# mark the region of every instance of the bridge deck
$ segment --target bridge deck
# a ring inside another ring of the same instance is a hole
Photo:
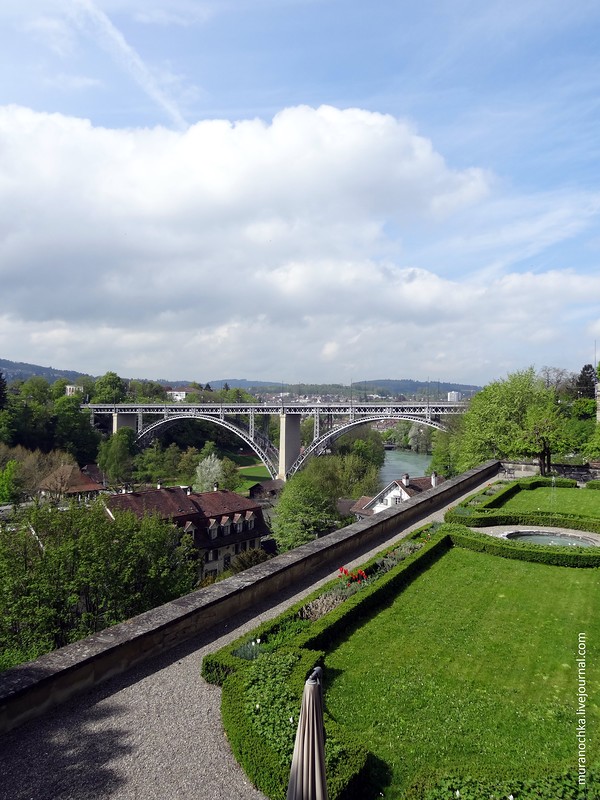
[[[107,683],[0,737],[0,800],[110,800],[257,800],[264,800],[264,796],[252,787],[230,752],[220,721],[220,689],[205,683],[199,674],[203,655],[216,650],[264,620],[272,618],[335,575],[329,572],[318,576],[308,585],[292,587],[289,591],[232,619],[227,630],[213,630]],[[444,507],[394,536],[389,542],[398,540],[426,522],[443,519]],[[367,554],[345,566],[357,566],[372,555]],[[477,491],[475,486],[467,494]]]

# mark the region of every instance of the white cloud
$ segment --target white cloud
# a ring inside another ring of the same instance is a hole
[[[83,91],[98,88],[103,85],[102,81],[96,78],[92,78],[87,76],[59,73],[52,76],[48,76],[44,78],[44,84],[65,91]]]
[[[597,212],[596,199],[584,196],[539,199],[503,198],[490,175],[476,168],[452,170],[427,139],[399,119],[358,109],[300,107],[284,109],[269,124],[260,120],[199,122],[185,131],[102,129],[84,120],[12,107],[0,108],[0,202],[5,211],[0,222],[0,348],[5,357],[74,368],[98,374],[112,368],[124,375],[208,380],[233,375],[289,381],[341,380],[363,377],[425,377],[476,382],[537,361],[570,367],[591,360],[578,355],[597,324],[600,278],[565,268],[520,272],[510,265],[515,251],[543,252],[555,242],[578,235]],[[472,268],[478,259],[485,266],[492,255],[506,266],[485,273]],[[492,207],[504,209],[494,227]],[[486,223],[479,232],[473,219]]]

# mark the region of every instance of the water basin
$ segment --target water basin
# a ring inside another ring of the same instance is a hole
[[[600,541],[588,536],[575,534],[541,531],[513,531],[506,534],[506,538],[518,541],[524,541],[535,544],[586,547],[600,546]]]

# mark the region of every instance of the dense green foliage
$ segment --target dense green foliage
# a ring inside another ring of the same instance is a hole
[[[0,669],[40,655],[180,596],[194,589],[196,576],[191,539],[173,526],[148,516],[141,521],[129,514],[116,514],[113,522],[99,501],[89,509],[73,506],[63,510],[47,505],[28,509],[19,519],[0,525]]]
[[[371,496],[379,490],[379,469],[383,463],[385,452],[381,437],[375,430],[362,426],[339,437],[333,445],[334,454],[310,459],[303,469],[287,481],[277,505],[273,523],[273,532],[280,551],[288,550],[305,543],[339,526],[343,522],[335,506],[339,498],[344,497],[356,499],[364,495]]]
[[[571,376],[570,380],[553,383],[547,377],[538,376],[530,369],[508,375],[506,379],[492,382],[472,398],[468,410],[461,418],[450,421],[448,431],[435,433],[431,468],[441,474],[450,475],[458,474],[490,458],[511,459],[535,459],[542,475],[550,473],[552,457],[571,457],[578,453],[582,459],[600,455],[600,436],[597,432],[595,403],[590,394],[590,370],[585,368],[580,376]]]
[[[18,501],[20,494],[17,480],[18,462],[13,459],[8,461],[4,468],[0,470],[0,505],[15,503]]]
[[[319,535],[327,532],[336,526],[339,516],[332,502],[322,489],[315,483],[307,472],[300,472],[287,482],[276,507],[276,512],[273,522],[273,534],[280,552],[292,549],[313,539]]]

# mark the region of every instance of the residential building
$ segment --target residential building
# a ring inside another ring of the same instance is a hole
[[[75,499],[80,502],[91,499],[104,490],[103,485],[82,472],[77,465],[62,465],[44,478],[38,486],[38,492],[41,498],[57,500],[64,499]]]
[[[161,519],[171,521],[193,537],[194,544],[203,557],[202,578],[216,575],[229,567],[233,557],[244,550],[261,547],[261,537],[269,534],[260,505],[232,491],[215,489],[211,492],[195,493],[188,487],[159,488],[140,492],[129,492],[108,497],[106,503],[108,513],[112,516],[115,510],[130,511],[140,518],[147,514],[157,514]]]
[[[400,504],[422,492],[435,487],[446,479],[433,472],[431,476],[412,478],[406,472],[401,478],[390,483],[373,498],[364,496],[355,502],[351,509],[352,513],[359,519],[371,516],[386,509]]]
[[[175,402],[184,402],[187,398],[188,395],[198,391],[194,389],[187,387],[189,388],[173,389],[167,389],[166,394],[168,399]]]

